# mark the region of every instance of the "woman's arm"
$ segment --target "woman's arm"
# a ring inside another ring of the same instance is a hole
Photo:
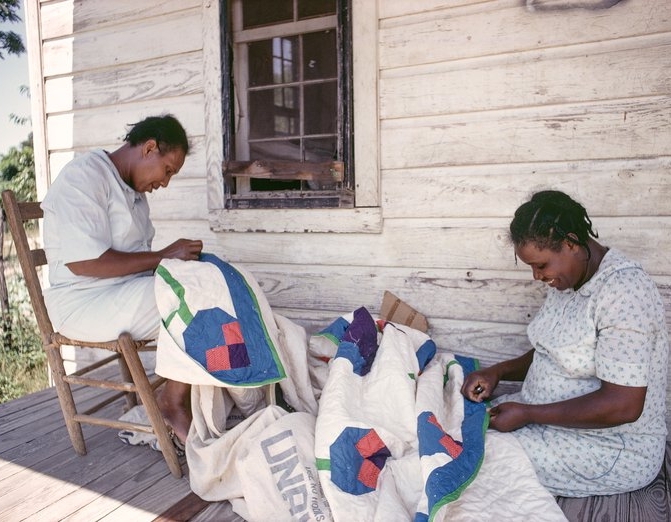
[[[636,421],[642,413],[648,387],[639,387],[623,386],[603,381],[600,389],[585,395],[556,403],[535,405],[510,402],[500,404],[490,410],[490,426],[500,431],[511,431],[531,423],[553,425],[574,428],[606,428]]]
[[[499,380],[523,381],[533,360],[533,357],[535,350],[531,349],[520,357],[499,363],[492,367],[497,369],[499,376]]]
[[[173,258],[185,260],[197,260],[202,250],[202,241],[198,240],[179,239],[162,250],[143,252],[120,252],[112,249],[108,249],[96,259],[87,260],[68,263],[66,265],[75,275],[102,278],[118,277],[156,269],[161,260],[165,258]]]

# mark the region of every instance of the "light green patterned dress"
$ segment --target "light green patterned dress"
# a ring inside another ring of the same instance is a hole
[[[577,291],[549,289],[546,301],[528,328],[528,337],[535,350],[534,358],[520,393],[499,398],[496,402],[513,401],[535,404],[543,404],[561,401],[593,392],[600,387],[600,380],[624,386],[648,387],[643,413],[637,421],[606,429],[579,429],[531,424],[514,432],[528,454],[542,483],[554,494],[574,497],[615,494],[640,488],[651,482],[657,475],[664,457],[667,430],[665,425],[668,339],[663,302],[655,284],[638,263],[629,260],[620,252],[611,249],[604,257],[596,274]]]

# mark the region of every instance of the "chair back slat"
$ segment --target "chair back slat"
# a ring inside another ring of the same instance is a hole
[[[46,264],[46,257],[43,248],[31,249],[25,229],[25,222],[32,220],[42,218],[43,214],[39,202],[18,202],[12,190],[4,190],[1,195],[10,231],[15,244],[18,259],[25,280],[32,306],[41,335],[45,344],[49,344],[53,328],[49,318],[44,301],[41,283],[36,267]]]
[[[46,265],[47,263],[46,255],[44,249],[41,248],[37,249],[33,249],[31,252],[32,258],[32,262],[36,267]]]
[[[43,218],[43,211],[40,205],[40,202],[17,202],[21,217],[24,222],[31,220],[39,219]]]

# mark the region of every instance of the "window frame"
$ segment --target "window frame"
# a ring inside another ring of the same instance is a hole
[[[232,99],[222,99],[222,78],[232,71],[224,69],[231,60],[221,60],[221,50],[231,48],[227,45],[230,32],[225,30],[227,19],[227,0],[203,0],[203,47],[205,118],[209,223],[212,231],[241,232],[257,231],[276,232],[352,232],[381,233],[381,217],[379,186],[379,146],[377,88],[378,65],[377,54],[377,3],[366,0],[351,0],[352,30],[352,65],[352,91],[356,93],[353,99],[353,131],[346,134],[357,136],[353,143],[356,200],[354,208],[317,208],[303,209],[293,208],[271,209],[260,208],[242,209],[227,209],[223,170],[228,150],[232,150],[231,136],[223,130],[228,128],[224,116],[223,105],[232,103]]]

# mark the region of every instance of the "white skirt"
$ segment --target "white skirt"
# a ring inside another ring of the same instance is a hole
[[[76,339],[95,341],[108,341],[116,339],[122,332],[128,332],[136,339],[153,339],[157,337],[161,319],[156,303],[154,289],[154,275],[137,277],[115,285],[81,289],[61,289],[45,292],[45,302],[54,329],[63,335]]]

